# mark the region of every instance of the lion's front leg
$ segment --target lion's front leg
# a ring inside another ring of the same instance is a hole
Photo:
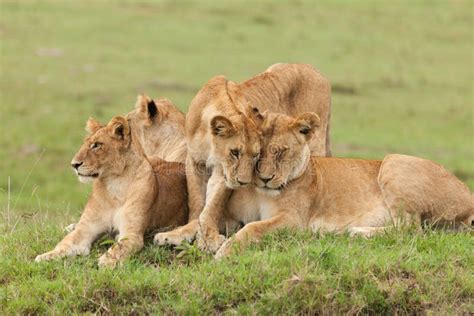
[[[157,245],[170,245],[175,246],[179,245],[184,241],[191,242],[195,238],[198,231],[199,223],[197,219],[191,221],[185,225],[168,232],[157,233],[154,238],[154,243]],[[228,217],[224,216],[221,220],[219,224],[219,231],[227,233],[237,231],[237,227],[240,227],[240,223]]]
[[[219,249],[215,255],[215,259],[220,259],[229,256],[236,247],[242,250],[251,242],[258,242],[264,234],[281,228],[299,227],[298,223],[295,219],[297,218],[297,214],[290,215],[290,213],[286,211],[282,211],[277,215],[271,218],[264,220],[250,223],[245,226],[234,236],[226,240]]]
[[[195,162],[188,154],[186,162],[186,166],[188,198],[189,216],[189,221],[193,220],[198,219],[205,205],[207,183],[208,183],[210,175],[209,175],[204,162]]]
[[[203,250],[209,252],[215,252],[225,240],[224,236],[219,234],[219,222],[223,213],[224,207],[230,196],[232,191],[226,187],[224,178],[222,174],[215,170],[208,183],[207,192],[206,204],[202,212],[199,217],[199,224],[197,237],[198,247]]]
[[[52,260],[55,259],[68,256],[85,255],[89,254],[92,242],[101,234],[105,232],[106,228],[102,225],[88,223],[81,220],[71,232],[63,238],[53,250],[37,256],[35,259],[36,262]]]
[[[98,263],[100,267],[106,267],[113,268],[136,252],[143,248],[144,243],[143,238],[143,233],[127,232],[120,236],[117,243],[112,246],[109,250],[100,257]]]
[[[99,259],[99,267],[113,267],[122,262],[136,252],[142,249],[144,245],[144,235],[150,218],[147,215],[147,205],[141,204],[136,205],[133,201],[131,204],[123,208],[117,216],[118,228],[119,233],[116,244],[109,248],[107,252],[102,255]]]
[[[191,242],[195,237],[197,233],[199,224],[197,219],[193,219],[189,223],[185,225],[168,232],[157,233],[154,238],[154,243],[158,245],[171,245],[176,246],[181,244],[184,240]]]

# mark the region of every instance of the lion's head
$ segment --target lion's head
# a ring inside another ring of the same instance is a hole
[[[226,117],[219,115],[212,118],[210,125],[212,136],[212,144],[211,155],[212,159],[220,163],[223,169],[226,185],[230,188],[237,188],[252,184],[255,166],[260,154],[261,146],[261,136],[254,120],[248,117],[245,114],[241,113],[233,117]]]
[[[147,156],[157,156],[168,161],[173,161],[184,162],[186,154],[186,147],[184,131],[185,116],[179,109],[175,107],[171,101],[165,98],[154,100],[145,95],[138,95],[135,109],[127,114],[127,118],[130,124],[142,146]]]
[[[71,165],[78,176],[80,181],[85,183],[90,182],[96,179],[119,175],[122,173],[125,167],[125,158],[123,154],[130,148],[131,140],[130,128],[127,119],[118,115],[112,119],[106,126],[102,126],[95,120],[91,118],[88,121],[86,127],[88,134],[79,150],[72,160]]]
[[[310,112],[299,115],[296,119],[283,114],[268,113],[264,113],[264,122],[262,125],[263,143],[261,156],[257,164],[255,181],[258,188],[268,194],[273,195],[279,194],[289,182],[298,177],[303,173],[306,168],[310,158],[310,151],[308,143],[314,135],[318,126],[320,121],[318,115]]]

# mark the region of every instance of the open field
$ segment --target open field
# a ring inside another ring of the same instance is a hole
[[[6,312],[39,313],[49,312],[60,314],[70,311],[78,312],[151,313],[205,314],[227,312],[276,314],[301,313],[387,313],[397,310],[400,314],[430,312],[437,314],[458,314],[474,310],[472,299],[474,292],[472,235],[429,232],[422,234],[408,231],[394,232],[368,240],[343,236],[327,236],[321,238],[309,233],[282,232],[267,237],[263,244],[252,247],[240,256],[216,263],[210,256],[202,255],[193,244],[180,252],[163,247],[159,248],[151,245],[117,271],[97,271],[96,260],[106,247],[97,247],[91,254],[91,258],[81,258],[49,263],[36,264],[29,262],[37,253],[54,246],[63,233],[58,229],[52,229],[39,222],[36,228],[17,232],[1,241],[7,255],[0,267],[1,282],[3,286],[0,298]]]
[[[0,311],[11,313],[44,312],[51,307],[58,313],[71,309],[77,312],[209,312],[344,312],[459,313],[474,312],[474,239],[472,233],[418,232],[411,231],[395,232],[369,240],[335,236],[318,237],[307,233],[282,232],[268,237],[263,245],[255,246],[241,256],[217,263],[191,246],[178,250],[149,246],[119,271],[98,271],[95,260],[106,247],[97,245],[90,257],[37,265],[31,262],[37,254],[50,249],[63,235],[61,229],[78,218],[90,188],[79,184],[68,165],[84,136],[84,126],[89,115],[105,121],[132,108],[137,93],[143,92],[155,97],[167,96],[184,111],[199,87],[215,74],[223,74],[238,82],[260,72],[275,62],[300,62],[313,64],[330,80],[333,86],[331,136],[334,156],[378,158],[394,152],[416,155],[434,160],[444,165],[474,189],[473,15],[473,3],[469,1],[317,1],[262,1],[254,2],[134,1],[0,1],[0,8],[0,208]]]

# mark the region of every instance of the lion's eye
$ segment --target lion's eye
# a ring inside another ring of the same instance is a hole
[[[238,149],[232,149],[230,152],[231,156],[236,157],[234,158],[239,158],[240,156],[240,150]]]
[[[102,144],[98,142],[95,142],[91,144],[90,147],[92,149],[99,149],[102,145]]]

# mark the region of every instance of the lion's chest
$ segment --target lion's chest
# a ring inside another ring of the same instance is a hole
[[[256,188],[251,187],[245,188],[234,190],[231,197],[228,202],[226,208],[229,215],[232,219],[245,224],[256,221],[267,219],[275,216],[278,209],[278,207],[273,199],[254,193],[255,189]]]
[[[120,178],[120,180],[116,180],[108,182],[106,187],[107,191],[107,195],[108,197],[114,205],[116,207],[118,207],[124,203],[126,198],[128,186],[124,185]]]
[[[104,204],[101,212],[107,213],[108,225],[111,231],[115,232],[119,231],[123,224],[123,214],[125,202],[126,201],[127,191],[122,184],[118,181],[112,181],[107,184],[106,188],[107,192],[102,202]]]

